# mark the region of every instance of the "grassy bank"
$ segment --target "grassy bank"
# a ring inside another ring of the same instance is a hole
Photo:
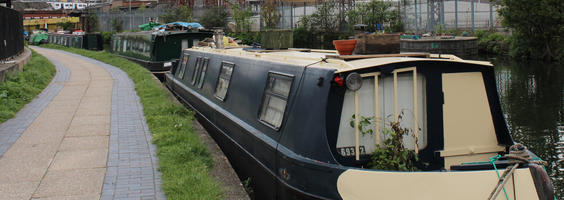
[[[149,71],[137,64],[109,53],[70,48],[49,44],[41,47],[59,49],[78,54],[95,59],[120,68],[133,80],[137,93],[140,97],[147,123],[153,136],[153,142],[157,147],[157,154],[159,161],[159,168],[163,176],[163,189],[168,199],[219,199],[223,196],[220,187],[210,175],[210,172],[213,162],[207,149],[193,129],[192,122],[194,115],[175,100],[165,88],[153,79]]]
[[[9,119],[14,117],[15,115],[21,108],[32,100],[49,84],[55,73],[55,66],[44,57],[32,50],[32,56],[30,62],[24,66],[24,68],[22,72],[17,73],[7,76],[5,82],[0,83],[0,123],[2,123]]]

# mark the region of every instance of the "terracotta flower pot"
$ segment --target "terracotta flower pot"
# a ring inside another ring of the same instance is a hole
[[[334,40],[333,43],[335,47],[339,54],[340,55],[352,55],[353,50],[354,51],[357,40]]]

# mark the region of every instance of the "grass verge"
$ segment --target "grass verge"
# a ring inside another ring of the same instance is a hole
[[[4,83],[0,83],[0,123],[2,123],[9,119],[13,118],[17,112],[38,95],[50,82],[54,75],[56,70],[54,65],[44,57],[32,50],[32,56],[29,62],[24,67],[22,72],[15,73],[7,76]]]
[[[159,161],[159,169],[162,173],[163,189],[168,199],[222,199],[222,192],[219,185],[210,175],[211,168],[213,163],[210,153],[192,127],[193,113],[177,102],[169,92],[151,77],[150,72],[141,66],[128,60],[103,51],[94,51],[72,48],[68,48],[56,45],[48,44],[41,47],[63,50],[95,59],[120,68],[133,80],[137,93],[140,97],[147,123],[153,136],[153,142],[157,147],[157,154]]]

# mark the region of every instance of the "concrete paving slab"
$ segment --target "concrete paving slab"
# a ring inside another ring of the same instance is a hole
[[[105,87],[109,88],[113,88],[114,80],[112,79],[106,79],[104,80],[100,80],[92,82],[89,87],[92,88],[96,88],[100,87],[104,88]]]
[[[0,200],[27,200],[31,198],[32,194],[37,186],[38,183],[34,182],[20,182],[22,183],[10,184],[0,184]]]
[[[52,160],[53,153],[50,157],[46,157],[36,160],[25,160],[7,159],[3,159],[0,162],[0,171],[3,173],[0,173],[0,183],[5,184],[12,183],[31,182],[35,181],[35,182],[39,183],[39,181],[44,175],[46,171]]]
[[[85,125],[76,125],[72,124],[69,128],[67,132],[66,136],[104,136],[109,135],[109,125],[105,124],[106,125],[89,125],[91,124]]]
[[[105,103],[97,103],[97,104],[86,106],[79,107],[76,113],[76,116],[83,116],[102,115],[107,115],[107,112],[109,112],[111,108],[111,106]]]
[[[109,126],[110,124],[110,116],[106,115],[87,115],[83,116],[75,116],[71,124],[72,126],[91,125],[105,125]]]
[[[85,169],[63,170],[58,170],[48,171],[32,198],[60,196],[69,196],[99,193],[102,189],[103,179],[105,172],[105,168],[99,168],[95,169]]]
[[[102,168],[106,167],[108,149],[91,149],[89,150],[62,151],[57,153],[48,173],[53,170],[79,169]]]
[[[37,160],[55,153],[58,147],[58,143],[50,143],[32,144],[28,144],[18,141],[3,155],[2,160],[6,159],[27,160]]]
[[[107,96],[112,96],[110,95],[112,92],[112,87],[95,87],[93,88],[89,88],[86,92],[84,96],[89,97]]]
[[[18,140],[18,142],[21,142],[27,144],[36,144],[55,143],[59,143],[63,138],[65,134],[65,132],[58,132],[56,131],[52,132],[40,130],[29,130],[22,134]]]
[[[108,149],[109,136],[86,136],[84,137],[65,137],[63,140],[59,149],[60,152],[66,151],[89,150],[104,149]]]

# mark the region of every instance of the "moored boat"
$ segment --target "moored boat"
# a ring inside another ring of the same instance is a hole
[[[113,53],[126,58],[143,66],[151,71],[166,71],[170,69],[173,63],[177,60],[181,53],[182,49],[189,48],[201,41],[207,38],[211,38],[214,33],[209,31],[189,30],[168,30],[166,31],[152,31],[130,32],[118,33],[112,37],[111,51]]]
[[[200,120],[228,157],[243,181],[249,179],[257,199],[504,199],[553,199],[552,185],[537,156],[512,140],[502,113],[496,88],[493,67],[489,62],[463,60],[451,55],[411,54],[338,56],[335,51],[294,49],[275,51],[267,50],[198,48],[184,49],[177,66],[165,74],[167,87],[198,114]],[[414,155],[413,165],[408,167],[409,171],[397,171],[375,164],[392,158],[374,156],[390,145],[401,147],[401,152]],[[395,144],[390,138],[398,139]]]

